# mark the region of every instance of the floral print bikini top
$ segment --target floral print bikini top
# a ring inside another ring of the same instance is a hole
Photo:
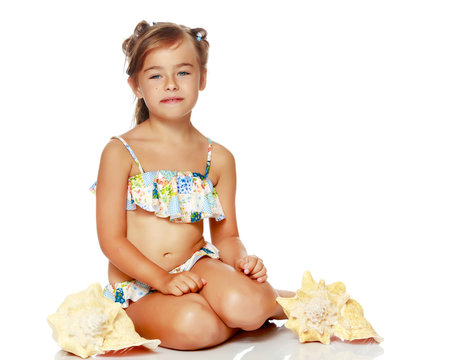
[[[205,218],[213,217],[218,221],[225,218],[219,199],[217,192],[212,183],[208,178],[210,168],[212,148],[212,141],[208,138],[209,143],[206,170],[204,175],[198,173],[187,171],[175,171],[161,170],[145,172],[136,156],[128,144],[119,135],[112,138],[115,138],[121,141],[129,152],[136,163],[141,173],[128,178],[126,210],[136,210],[136,205],[145,210],[150,212],[154,212],[157,217],[170,217],[171,222],[180,223],[191,223],[199,221]],[[96,182],[89,188],[94,194],[96,190]]]

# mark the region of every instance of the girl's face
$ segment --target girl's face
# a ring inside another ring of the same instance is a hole
[[[138,98],[143,98],[150,112],[150,118],[169,119],[175,119],[190,118],[190,114],[197,101],[199,90],[203,90],[206,85],[206,69],[201,72],[194,45],[191,40],[185,39],[169,47],[163,47],[152,50],[146,57],[141,71],[133,78],[130,77],[128,81],[134,92]]]

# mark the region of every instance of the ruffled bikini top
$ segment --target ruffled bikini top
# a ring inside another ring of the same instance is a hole
[[[136,210],[136,205],[145,210],[150,212],[154,212],[157,217],[170,217],[171,222],[180,223],[191,223],[199,221],[205,218],[209,218],[213,217],[218,221],[224,219],[225,217],[217,192],[212,183],[208,178],[210,168],[212,148],[212,141],[208,138],[209,143],[206,170],[204,175],[195,172],[185,171],[175,171],[161,170],[145,172],[136,156],[128,144],[121,137],[117,136],[115,138],[121,141],[127,149],[136,163],[141,173],[128,178],[126,210]],[[94,194],[96,191],[96,182],[89,188]]]

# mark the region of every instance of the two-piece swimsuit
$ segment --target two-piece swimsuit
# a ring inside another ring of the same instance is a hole
[[[128,178],[126,210],[136,210],[136,206],[150,212],[154,212],[156,216],[165,218],[169,217],[171,222],[180,223],[190,223],[197,222],[206,218],[214,218],[219,221],[225,218],[221,204],[216,190],[208,177],[211,162],[212,142],[208,137],[208,154],[205,174],[188,171],[179,171],[161,170],[145,172],[135,154],[123,138],[116,136],[115,138],[121,141],[129,152],[140,170],[140,174]],[[104,295],[112,300],[120,303],[125,308],[129,306],[129,300],[136,301],[148,294],[156,291],[148,285],[136,280],[132,280],[105,286]],[[207,241],[205,246],[196,252],[183,264],[170,271],[170,273],[177,273],[190,270],[199,259],[204,256],[209,256],[213,258],[219,258],[219,250],[212,244]],[[96,190],[96,182],[89,188],[94,194]]]

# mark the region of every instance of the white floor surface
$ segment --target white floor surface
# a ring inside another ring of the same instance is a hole
[[[251,332],[241,332],[227,342],[214,348],[198,351],[177,351],[159,347],[154,352],[141,347],[134,348],[107,354],[96,357],[103,359],[140,360],[151,359],[164,360],[169,359],[174,360],[179,359],[188,360],[192,359],[233,360],[269,359],[274,360],[304,360],[309,359],[332,360],[369,360],[377,358],[385,352],[380,344],[352,344],[339,341],[333,341],[328,345],[317,343],[300,344],[295,335],[283,326],[284,321],[277,321],[267,324],[259,330]],[[54,360],[70,360],[79,358],[61,350],[55,354]]]

